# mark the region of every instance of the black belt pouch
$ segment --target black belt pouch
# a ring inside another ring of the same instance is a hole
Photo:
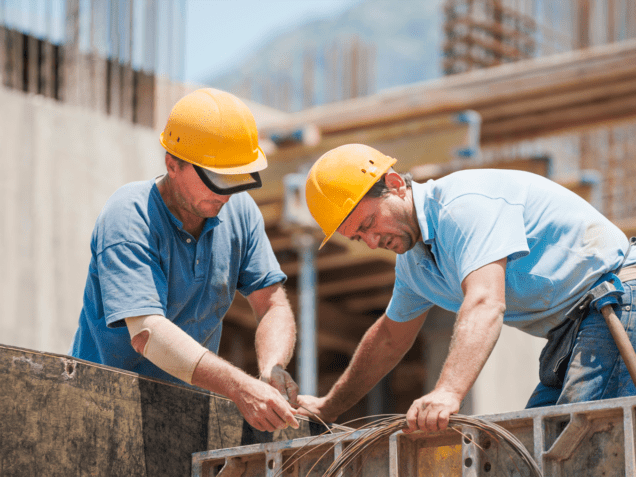
[[[576,320],[568,319],[548,332],[547,343],[541,352],[539,360],[540,364],[539,375],[541,383],[550,387],[562,387],[567,369],[581,321],[585,317],[581,317]]]

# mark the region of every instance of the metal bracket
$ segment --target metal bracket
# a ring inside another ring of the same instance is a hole
[[[556,440],[552,445],[548,451],[543,454],[543,458],[558,461],[562,461],[568,459],[583,440],[590,429],[591,423],[585,415],[581,414],[575,414]]]

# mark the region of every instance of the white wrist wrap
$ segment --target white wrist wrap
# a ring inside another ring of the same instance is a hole
[[[207,350],[176,325],[163,316],[155,315],[148,315],[126,319],[131,339],[143,331],[148,331],[149,337],[143,350],[142,355],[163,370],[191,385],[192,376],[197,365]]]

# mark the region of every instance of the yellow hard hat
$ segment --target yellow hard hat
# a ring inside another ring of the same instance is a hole
[[[167,152],[176,157],[193,164],[203,181],[217,193],[231,193],[248,188],[260,187],[259,171],[267,167],[266,157],[259,145],[257,127],[252,113],[242,101],[232,94],[212,88],[201,88],[187,95],[178,101],[172,109],[163,132],[160,136],[160,142]]]
[[[353,210],[373,185],[395,164],[396,160],[383,154],[375,149],[365,145],[357,144],[349,144],[332,149],[320,157],[309,171],[305,187],[306,201],[311,214],[322,229],[326,236],[319,248],[324,245]]]

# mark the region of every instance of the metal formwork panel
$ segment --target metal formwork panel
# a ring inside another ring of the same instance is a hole
[[[485,420],[496,423],[514,434],[530,452],[546,477],[602,476],[629,477],[636,475],[634,441],[634,411],[636,407],[636,397],[625,398],[549,407],[480,417]],[[498,441],[496,436],[467,426],[436,433],[393,433],[389,438],[370,447],[338,476],[441,477],[461,476],[480,477],[525,477],[531,475],[519,457],[504,443]],[[338,433],[316,437],[210,451],[193,454],[192,477],[288,477],[321,476],[342,451],[366,431],[360,430],[350,434]]]

